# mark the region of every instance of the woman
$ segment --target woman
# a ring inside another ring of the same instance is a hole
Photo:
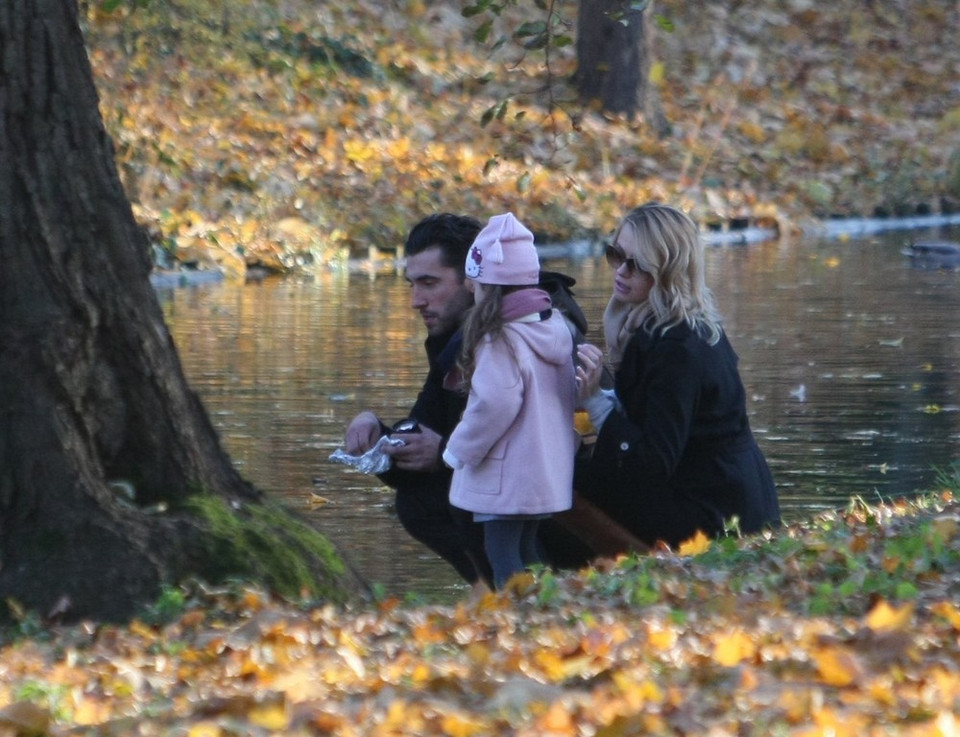
[[[580,399],[599,433],[591,457],[578,463],[574,486],[579,494],[648,546],[662,541],[674,547],[699,531],[716,537],[732,526],[749,534],[779,523],[779,505],[770,470],[751,432],[746,411],[745,393],[737,368],[738,359],[721,327],[720,318],[704,279],[703,247],[695,224],[678,209],[652,203],[632,210],[621,222],[605,255],[614,272],[614,290],[604,314],[604,330],[616,391],[601,391],[602,352],[593,345],[580,346],[577,378]]]

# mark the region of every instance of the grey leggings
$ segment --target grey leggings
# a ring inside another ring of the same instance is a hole
[[[484,548],[494,573],[494,584],[496,589],[501,589],[510,577],[528,567],[543,562],[538,550],[536,537],[540,519],[507,518],[484,521]]]

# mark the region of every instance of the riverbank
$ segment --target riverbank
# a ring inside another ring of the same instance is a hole
[[[957,476],[943,476],[943,489],[923,499],[872,506],[853,500],[849,507],[761,537],[713,542],[694,540],[674,552],[604,561],[584,571],[559,575],[544,571],[515,578],[504,593],[448,607],[392,599],[340,609],[318,603],[281,601],[260,590],[239,585],[213,590],[196,584],[168,591],[135,622],[121,626],[91,623],[61,626],[24,613],[0,651],[0,731],[15,735],[321,735],[520,735],[645,734],[732,735],[745,733],[796,735],[954,735],[960,727],[956,709],[960,696],[960,511]]]
[[[801,237],[806,238],[814,237],[845,240],[862,238],[893,231],[912,231],[960,225],[960,214],[922,216],[907,218],[844,219],[808,222]],[[155,268],[149,278],[156,289],[166,289],[206,285],[223,282],[229,275],[215,265],[209,265],[204,270],[179,267]],[[702,231],[702,238],[707,245],[716,247],[757,244],[779,238],[779,232],[776,228],[728,226],[724,228]],[[374,255],[365,258],[355,259],[343,259],[327,264],[316,264],[308,267],[356,273],[399,273],[403,267],[403,260],[394,254]],[[575,261],[599,257],[602,253],[602,239],[582,239],[566,243],[537,245],[541,259],[570,259]],[[236,277],[258,282],[270,274],[254,267],[236,273]],[[951,256],[949,268],[955,268],[957,259]]]
[[[626,208],[654,198],[680,205],[713,232],[739,239],[739,224],[793,239],[817,222],[925,217],[960,213],[960,46],[949,42],[960,23],[956,2],[932,0],[910,10],[910,24],[897,7],[846,0],[820,5],[801,0],[706,7],[674,0],[658,3],[653,45],[658,95],[670,129],[662,138],[643,121],[585,112],[572,102],[573,45],[554,50],[549,71],[541,54],[520,52],[508,35],[530,9],[511,9],[496,20],[491,38],[507,39],[495,49],[471,39],[482,18],[468,19],[445,3],[416,0],[339,4],[244,2],[225,9],[207,0],[103,11],[102,4],[89,4],[85,24],[104,120],[114,140],[123,183],[155,245],[177,261],[217,266],[230,278],[245,278],[246,267],[283,271],[305,262],[333,264],[395,252],[410,225],[429,211],[448,210],[486,216],[510,208],[531,225],[541,243],[567,243],[608,234]],[[575,18],[576,1],[550,4],[567,19]],[[484,112],[504,110],[489,120]]]

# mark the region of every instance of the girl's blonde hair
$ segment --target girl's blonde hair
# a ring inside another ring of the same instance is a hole
[[[618,239],[625,228],[629,228],[636,245],[636,253],[626,253],[627,257],[633,257],[639,267],[652,276],[653,284],[639,320],[649,332],[666,331],[671,327],[685,322],[695,331],[704,332],[709,344],[713,345],[720,340],[722,319],[716,307],[712,293],[706,284],[704,270],[704,248],[696,225],[686,214],[670,206],[653,203],[634,208],[622,220],[615,233],[613,242],[623,249],[623,243]]]

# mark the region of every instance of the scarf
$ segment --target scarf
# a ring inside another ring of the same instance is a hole
[[[501,315],[504,322],[509,322],[528,315],[540,313],[551,309],[552,304],[549,294],[545,291],[535,287],[508,293],[503,296],[501,304]]]
[[[501,315],[504,322],[510,322],[531,315],[545,312],[550,310],[552,305],[551,298],[547,292],[534,287],[505,294],[501,303]],[[456,363],[456,357],[459,353],[462,343],[462,334],[459,330],[438,359],[438,365],[445,356],[442,388],[452,391],[464,391],[463,377]]]
[[[618,370],[627,344],[635,332],[642,324],[649,313],[646,303],[638,305],[624,302],[612,297],[605,310],[603,318],[604,333],[607,345],[610,367],[614,374]]]

